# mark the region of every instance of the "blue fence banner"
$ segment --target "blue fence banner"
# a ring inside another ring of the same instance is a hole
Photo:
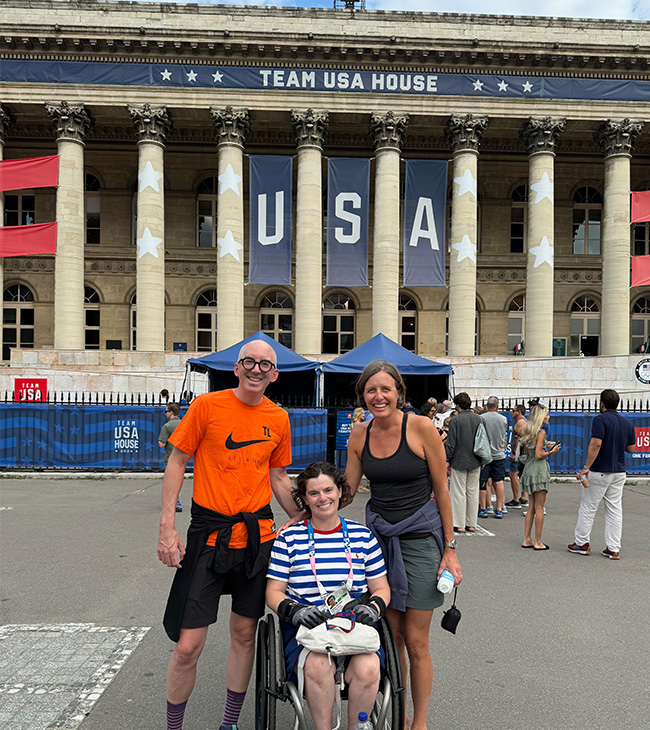
[[[292,158],[280,156],[250,156],[250,233],[249,284],[291,284],[292,208]]]
[[[353,410],[339,410],[336,414],[336,426],[335,449],[338,450],[343,450],[347,449],[347,444],[352,425]]]
[[[370,161],[366,159],[350,158],[328,158],[327,252],[327,285],[335,286],[368,286],[368,246]]]
[[[445,221],[447,174],[447,161],[421,161],[407,160],[404,208],[403,253],[404,286],[445,286]]]
[[[0,468],[53,468],[105,470],[161,470],[164,466],[164,451],[158,447],[158,436],[165,419],[163,408],[155,406],[133,406],[18,404],[0,404]],[[326,459],[327,415],[325,409],[290,409],[288,413],[292,430],[292,469],[301,469],[309,463]]]

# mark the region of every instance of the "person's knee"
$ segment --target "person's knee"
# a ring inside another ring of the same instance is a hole
[[[185,635],[181,634],[179,641],[175,645],[173,653],[173,657],[177,663],[187,667],[191,667],[197,663],[204,646],[204,639],[191,635]]]
[[[330,663],[327,655],[313,652],[310,652],[306,659],[304,667],[305,684],[306,688],[310,683],[323,684],[333,680],[335,668],[335,662],[333,661]]]
[[[373,686],[378,684],[380,676],[380,664],[378,654],[363,654],[355,655],[350,661],[346,674],[346,679],[350,684],[355,683],[361,683],[365,686]]]
[[[429,649],[427,640],[418,634],[416,635],[411,635],[407,634],[405,638],[405,644],[408,655],[411,662],[418,661],[430,657]]]
[[[257,627],[257,620],[241,617],[239,617],[235,620],[231,621],[230,630],[231,640],[231,644],[249,648],[254,646]]]

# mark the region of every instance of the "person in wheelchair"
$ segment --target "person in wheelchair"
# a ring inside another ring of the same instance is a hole
[[[267,606],[279,616],[288,675],[293,674],[302,650],[296,639],[299,626],[314,628],[338,613],[352,610],[356,623],[374,625],[384,615],[390,596],[383,557],[376,539],[364,525],[339,517],[338,511],[341,501],[349,496],[349,486],[342,473],[326,462],[319,462],[309,466],[298,475],[293,492],[293,497],[298,507],[305,510],[309,517],[281,532],[276,539],[270,557],[266,598]],[[304,665],[304,682],[306,699],[316,730],[331,730],[332,712],[335,701],[335,677],[336,663],[327,654],[309,652]],[[380,679],[380,651],[376,653],[357,654],[346,658],[345,680],[348,685],[348,728],[354,728],[359,712],[370,713],[376,698]]]

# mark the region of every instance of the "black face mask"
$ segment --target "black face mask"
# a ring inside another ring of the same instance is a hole
[[[456,587],[454,594],[454,601],[452,605],[448,610],[444,612],[441,622],[441,627],[445,630],[455,634],[459,622],[461,618],[461,613],[456,606],[457,589]]]

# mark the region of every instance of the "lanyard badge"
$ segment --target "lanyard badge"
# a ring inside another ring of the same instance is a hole
[[[319,592],[324,604],[332,616],[342,612],[344,607],[351,599],[350,591],[352,590],[354,576],[351,555],[351,550],[349,536],[347,529],[347,525],[344,519],[340,517],[344,542],[345,554],[349,569],[347,580],[331,592],[327,591],[320,581],[317,574],[316,567],[315,535],[311,522],[308,522],[309,559],[312,572],[316,580]]]

